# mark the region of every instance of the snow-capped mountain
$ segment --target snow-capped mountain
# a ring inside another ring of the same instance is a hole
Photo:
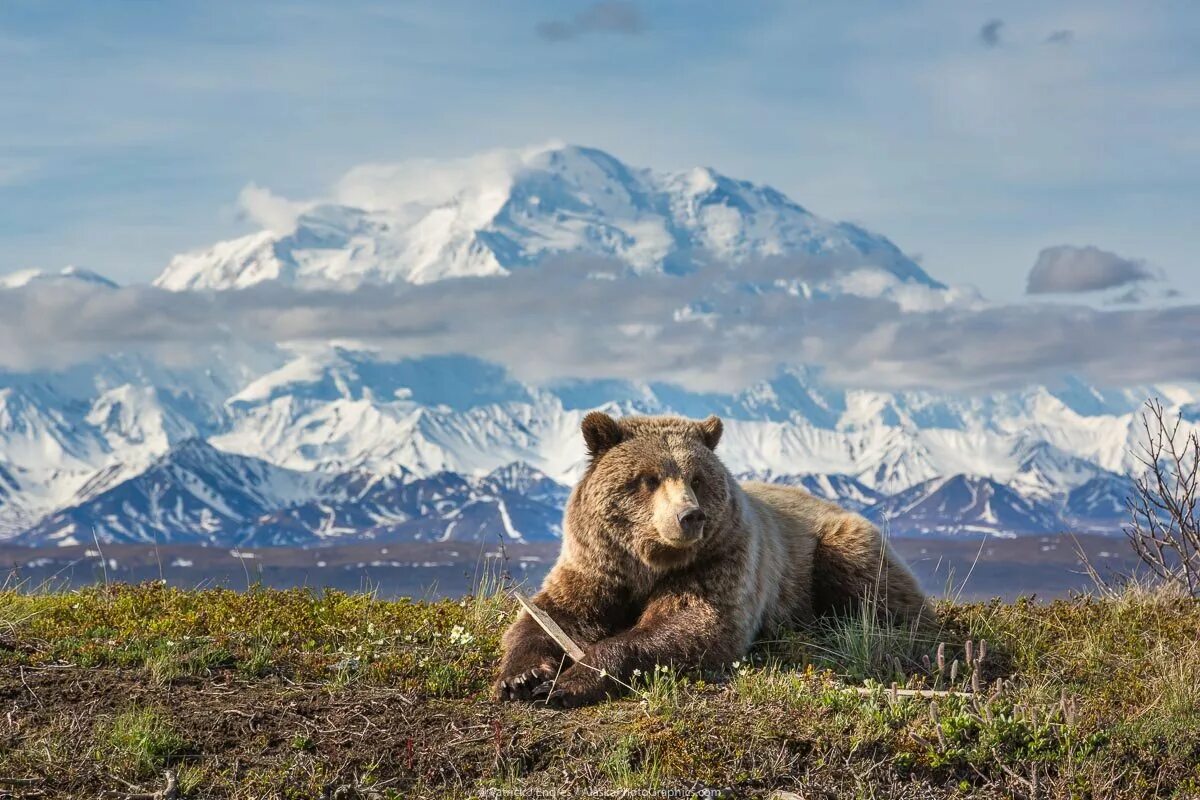
[[[720,412],[727,422],[719,454],[743,478],[789,483],[882,519],[897,533],[1026,533],[1073,530],[1118,530],[1123,517],[1123,485],[1114,478],[1125,462],[1069,455],[1055,445],[1029,445],[1028,433],[1051,402],[1064,430],[1122,442],[1131,435],[1135,414],[1085,417],[1039,391],[1000,397],[982,409],[971,400],[942,399],[943,428],[912,423],[932,406],[929,396],[817,390],[823,405],[815,408],[769,397],[771,382],[734,396],[697,395],[674,387],[613,383],[585,388],[576,383],[562,389],[521,385],[496,367],[463,357],[391,361],[370,352],[331,348],[320,357],[312,352],[297,357],[306,368],[289,370],[290,361],[231,395],[219,412],[208,406],[201,425],[152,427],[157,436],[104,437],[112,415],[84,414],[70,444],[83,455],[57,457],[77,467],[60,478],[71,490],[41,523],[8,510],[24,483],[11,467],[0,476],[0,513],[26,542],[78,541],[94,522],[102,540],[193,539],[261,544],[314,544],[350,538],[475,538],[483,531],[526,541],[555,535],[566,490],[585,464],[578,423],[589,408],[602,407],[615,414],[676,412],[697,416]],[[275,469],[294,490],[278,495],[245,494]],[[954,471],[983,465],[992,477],[969,479]],[[146,465],[144,454],[160,442],[168,455]],[[890,409],[888,414],[865,416],[863,407]],[[212,430],[206,441],[193,438],[193,429]],[[86,457],[96,458],[97,468],[83,472]],[[132,462],[112,461],[121,452],[132,453]],[[779,380],[793,387],[796,373]],[[99,442],[90,451],[78,442]]]
[[[1019,443],[1014,453],[1017,459],[1017,470],[1007,481],[1008,485],[1029,498],[1048,501],[1065,490],[1072,490],[1100,476],[1104,471],[1091,461],[1072,455],[1045,441],[1024,441]]]
[[[21,534],[17,541],[32,545],[65,545],[92,542],[195,542],[218,545],[267,546],[307,546],[345,539],[398,540],[536,541],[560,536],[561,510],[569,490],[527,465],[514,462],[476,480],[445,472],[418,479],[411,474],[376,476],[359,472],[332,476],[288,470],[254,459],[218,451],[199,439],[182,442],[140,475],[93,490],[77,504],[51,515]]]
[[[859,511],[872,507],[886,496],[869,487],[853,476],[841,474],[813,474],[779,475],[768,473],[747,472],[736,476],[740,481],[756,481],[794,486],[804,489],[814,496],[836,502],[848,509]]]
[[[177,443],[192,438],[207,438],[229,424],[224,402],[253,376],[275,363],[272,354],[258,349],[221,347],[198,352],[195,367],[168,366],[137,354],[117,354],[58,370],[19,372],[0,369],[0,465],[22,488],[0,507],[0,537],[17,533],[47,514],[75,504],[88,492],[138,474]]]
[[[110,279],[93,271],[73,266],[68,266],[57,272],[50,272],[39,269],[26,269],[0,276],[0,289],[14,289],[28,286],[49,285],[65,285],[78,284],[104,289],[115,289],[118,285]]]
[[[942,288],[889,240],[848,223],[834,223],[816,216],[773,189],[729,178],[705,167],[674,174],[634,168],[599,150],[572,146],[548,147],[502,152],[450,165],[407,164],[358,169],[343,181],[335,201],[314,204],[298,212],[291,230],[260,232],[175,258],[155,283],[165,289],[239,289],[270,280],[307,288],[350,288],[364,284],[423,283],[454,277],[505,274],[556,256],[594,256],[614,259],[638,272],[692,270],[699,258],[737,264],[763,258],[819,253],[883,269],[902,281]]]
[[[1135,487],[1129,476],[1110,473],[1103,473],[1070,491],[1065,500],[1064,513],[1073,521],[1075,529],[1112,532],[1115,521],[1122,525],[1129,521],[1129,512],[1127,501],[1135,496]]]
[[[294,503],[313,494],[321,482],[318,476],[293,471],[216,450],[200,439],[191,439],[180,443],[138,475],[102,490],[96,486],[82,502],[50,515],[17,538],[32,544],[78,544],[97,538],[106,542],[235,540],[246,524],[271,510]]]
[[[872,507],[866,514],[879,524],[886,525],[892,535],[972,533],[1002,536],[1060,533],[1069,528],[1053,506],[1022,496],[1012,489],[991,479],[964,475],[955,475],[923,482],[891,497]]]
[[[556,536],[566,490],[585,466],[578,426],[585,412],[719,414],[727,421],[719,453],[735,474],[797,485],[871,514],[897,533],[1051,533],[1066,530],[1119,531],[1142,401],[1155,394],[1194,423],[1200,416],[1200,385],[1100,388],[1066,375],[1052,385],[986,394],[850,389],[831,384],[816,367],[785,363],[772,376],[739,390],[697,392],[668,382],[558,377],[534,383],[467,352],[405,358],[356,342],[230,342],[193,348],[184,360],[121,351],[62,368],[0,371],[0,537],[41,544],[105,540],[313,545],[349,539],[535,539]],[[156,282],[162,289],[185,292],[224,292],[275,282],[301,292],[391,283],[400,287],[465,276],[503,275],[580,256],[624,265],[632,281],[652,280],[657,273],[686,273],[702,261],[745,277],[759,260],[822,256],[837,267],[825,275],[765,285],[736,280],[734,291],[796,293],[816,304],[837,294],[889,299],[902,308],[957,302],[966,295],[944,287],[885,238],[850,224],[825,221],[775,190],[700,169],[671,174],[633,168],[598,150],[557,145],[451,163],[369,167],[353,171],[325,201],[297,204],[288,223],[172,260]],[[0,292],[88,291],[114,297],[125,289],[82,269],[57,273],[24,272],[0,280]],[[707,314],[704,298],[680,297],[680,316]]]

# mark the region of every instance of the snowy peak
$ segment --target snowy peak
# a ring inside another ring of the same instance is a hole
[[[1008,537],[1020,534],[1060,533],[1068,528],[1053,506],[1023,496],[1012,489],[991,479],[960,474],[946,478],[936,478],[918,484],[883,501],[868,511],[868,516],[895,535],[932,534],[987,534]]]
[[[1017,462],[1017,472],[1007,483],[1026,496],[1046,500],[1062,495],[1100,475],[1104,471],[1093,463],[1068,453],[1047,442],[1025,440],[1016,447],[1013,454]]]
[[[0,290],[7,290],[46,285],[57,286],[76,286],[109,289],[118,288],[118,284],[102,275],[93,271],[70,265],[55,273],[39,269],[21,270],[0,276]]]
[[[1129,501],[1136,496],[1135,484],[1129,476],[1104,472],[1072,490],[1066,498],[1065,511],[1081,530],[1092,530],[1111,533],[1115,530],[1121,530],[1130,521]]]
[[[860,512],[880,501],[884,496],[864,484],[852,476],[841,474],[812,474],[780,475],[767,471],[742,473],[737,476],[739,481],[755,481],[799,487],[817,497],[837,503],[846,508]]]
[[[332,200],[302,205],[289,229],[264,231],[175,258],[155,283],[169,290],[242,288],[268,281],[308,288],[351,288],[366,284],[423,283],[454,277],[504,274],[556,257],[577,255],[613,259],[638,272],[685,272],[704,259],[734,266],[758,259],[819,254],[890,273],[897,281],[943,289],[888,240],[852,224],[825,221],[772,188],[732,179],[704,167],[669,174],[631,167],[605,152],[591,148],[564,145],[517,151],[500,151],[457,161],[370,165],[354,169],[341,181]]]
[[[286,398],[318,403],[341,400],[390,402],[395,401],[461,410],[491,403],[528,401],[530,396],[526,388],[511,380],[502,367],[467,356],[432,356],[410,359],[388,360],[369,352],[332,347],[328,349],[301,354],[275,370],[253,381],[228,401],[230,405],[240,408],[250,408]]]
[[[359,470],[338,474],[293,471],[256,459],[218,450],[203,440],[189,438],[139,472],[136,466],[119,464],[101,469],[77,492],[73,503],[24,530],[15,541],[32,546],[63,546],[92,542],[198,542],[221,546],[312,546],[336,540],[499,540],[528,541],[552,539],[561,535],[561,511],[569,490],[524,462],[505,465],[479,479],[443,471],[420,477],[402,469],[396,474],[382,475]],[[21,489],[11,473],[0,467],[0,509]]]
[[[565,505],[569,492],[567,488],[525,462],[513,462],[491,472],[478,482],[479,487],[492,492],[501,497],[520,497],[555,508],[561,507]]]
[[[598,406],[617,414],[674,413],[700,418],[714,412],[727,421],[719,455],[733,472],[793,484],[857,510],[880,506],[916,532],[1041,532],[1054,516],[1058,530],[1120,531],[1128,491],[1129,443],[1137,439],[1137,415],[1079,415],[1044,390],[970,398],[914,392],[888,393],[825,387],[817,370],[792,368],[736,394],[698,393],[668,384],[594,380],[541,387],[522,383],[500,366],[465,356],[396,357],[367,349],[310,344],[265,355],[218,348],[200,364],[171,368],[134,354],[117,355],[56,372],[0,373],[0,539],[32,530],[69,539],[94,521],[114,538],[139,539],[162,527],[165,536],[204,536],[210,542],[251,525],[266,540],[273,536],[254,514],[277,515],[284,540],[303,541],[334,535],[463,536],[513,529],[523,538],[550,535],[566,492],[586,463],[578,427],[585,412]],[[149,511],[147,482],[157,477],[177,490],[182,516],[159,516]],[[272,475],[305,475],[296,491],[275,492]],[[1176,388],[1173,403],[1186,410],[1200,394]],[[418,495],[456,497],[444,509],[412,499]],[[466,514],[452,530],[444,514]],[[936,494],[914,513],[907,506]],[[946,476],[986,476],[942,483]],[[1001,508],[1016,509],[1009,525]],[[197,495],[189,487],[214,487]]]
[[[222,536],[232,538],[242,525],[272,509],[294,503],[310,494],[316,483],[315,477],[280,468],[257,460],[218,451],[199,439],[183,442],[143,472],[119,483],[111,479],[112,469],[106,470],[81,495],[81,502],[49,516],[17,539],[32,544],[80,544],[95,537],[104,542],[175,541],[213,541]]]

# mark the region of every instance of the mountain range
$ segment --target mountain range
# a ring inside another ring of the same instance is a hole
[[[741,390],[697,392],[669,382],[563,377],[534,383],[467,352],[405,356],[353,341],[227,341],[195,345],[187,359],[167,359],[131,348],[60,367],[0,370],[0,537],[31,545],[79,544],[89,541],[181,541],[228,545],[315,545],[344,540],[545,539],[557,537],[567,489],[585,466],[578,422],[591,408],[626,413],[720,414],[727,422],[720,454],[743,477],[794,484],[866,513],[898,535],[1052,534],[1064,531],[1118,532],[1124,519],[1141,403],[1152,394],[1194,420],[1200,389],[1190,385],[1099,388],[1067,375],[1053,384],[985,394],[844,388],[824,381],[821,370],[795,362]],[[826,221],[772,188],[732,179],[705,167],[672,174],[634,168],[596,149],[556,145],[440,164],[423,163],[352,171],[325,201],[293,205],[271,228],[173,258],[153,284],[162,292],[220,294],[281,285],[298,292],[340,292],[514,274],[561,260],[592,258],[622,265],[634,276],[687,273],[703,262],[737,272],[765,259],[820,256],[836,267],[783,288],[809,297],[871,296],[906,306],[978,301],[970,293],[936,280],[888,239],[853,224]],[[85,269],[23,271],[0,279],[0,292],[120,292],[118,285]],[[706,313],[702,302],[681,298],[682,313]]]

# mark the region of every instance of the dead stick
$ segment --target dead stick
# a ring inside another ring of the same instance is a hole
[[[863,687],[843,687],[843,691],[850,693],[855,693],[863,695],[872,695],[881,690],[886,694],[893,694],[900,697],[928,697],[932,698],[953,696],[962,697],[973,697],[972,693],[966,692],[945,690],[885,688],[878,689]]]
[[[539,608],[519,590],[513,590],[512,593],[524,609],[555,642],[576,662],[582,661],[584,657],[584,652],[562,629],[548,614]]]

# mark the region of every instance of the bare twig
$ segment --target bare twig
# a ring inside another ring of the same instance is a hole
[[[106,560],[104,556],[94,524],[91,528],[93,534],[93,538],[100,560],[105,581],[105,587],[108,588],[110,584],[109,579]]]
[[[549,615],[537,606],[519,590],[514,589],[512,593],[525,610],[552,639],[576,662],[582,661],[584,657],[584,651],[562,629]]]
[[[125,800],[176,800],[179,796],[176,774],[171,770],[167,770],[165,774],[166,785],[161,790],[154,792],[145,792],[130,794],[125,796]]]
[[[884,690],[885,694],[895,697],[922,697],[926,698],[949,697],[961,697],[968,698],[974,696],[969,692],[950,690],[918,689],[901,689],[893,686]],[[852,686],[842,687],[841,691],[867,696],[872,695],[881,690],[879,688]]]
[[[1134,495],[1126,500],[1131,519],[1124,532],[1135,553],[1155,578],[1166,584],[1175,586],[1191,597],[1200,597],[1200,521],[1197,517],[1197,504],[1200,500],[1200,436],[1197,432],[1181,433],[1182,420],[1179,416],[1169,417],[1160,400],[1154,399],[1147,402],[1141,420],[1144,439],[1133,455],[1145,471],[1134,479]]]

